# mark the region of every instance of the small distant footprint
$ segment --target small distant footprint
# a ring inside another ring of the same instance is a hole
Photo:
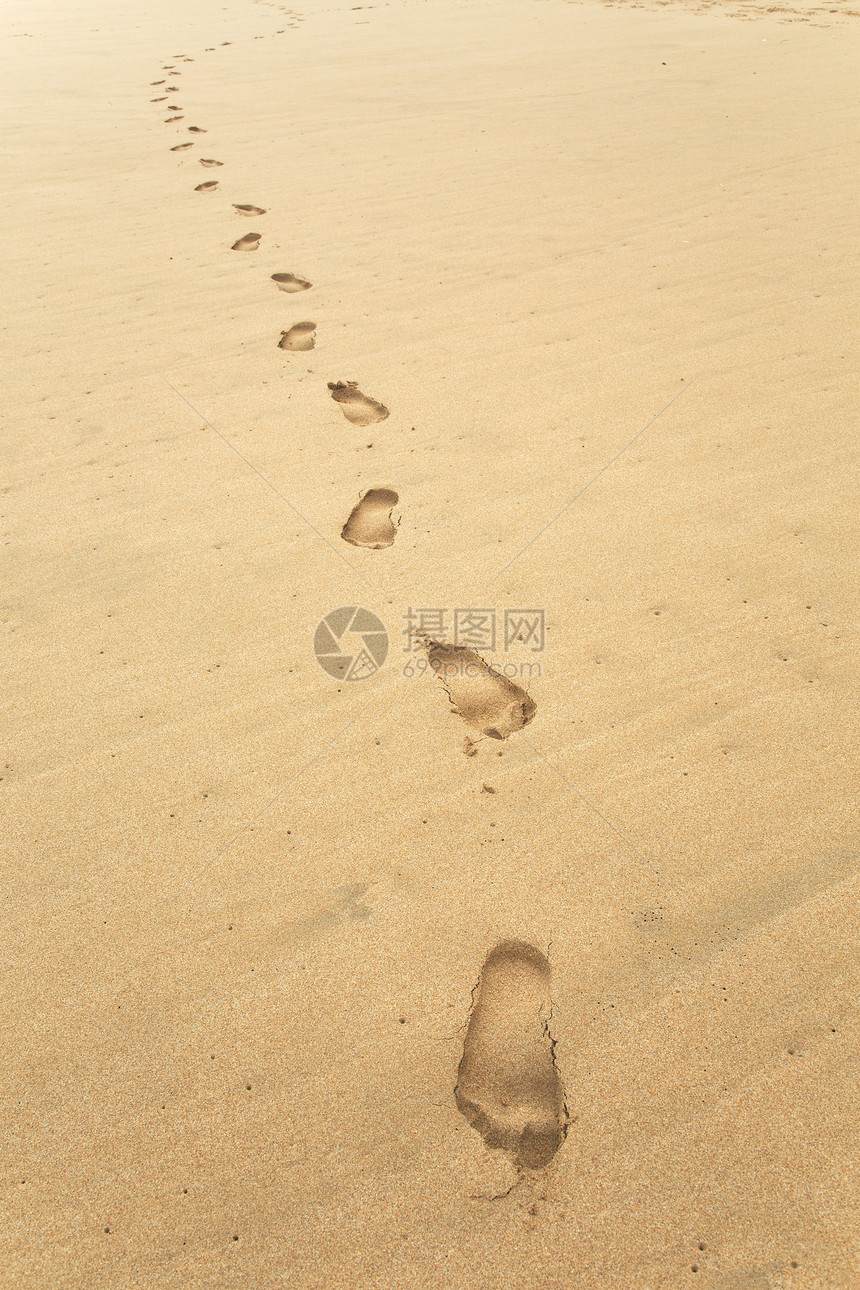
[[[200,127],[192,126],[187,128],[190,132],[199,133],[205,133],[209,131]]]
[[[385,419],[391,414],[385,406],[362,393],[355,382],[328,383],[328,387],[332,392],[332,398],[339,404],[346,418],[355,425],[366,426]]]
[[[169,123],[184,119],[182,115],[177,115],[165,119],[165,123]]]
[[[201,166],[208,168],[218,167],[223,166],[224,163],[220,161],[212,159],[201,158],[199,159]]]
[[[313,349],[315,344],[315,338],[314,333],[317,325],[313,322],[307,321],[294,324],[288,331],[282,332],[278,347],[284,350],[297,351],[307,351]]]
[[[253,205],[243,204],[234,204],[233,205],[237,213],[247,216],[261,216],[268,212],[264,209]]]
[[[176,85],[171,86],[166,86],[166,90],[168,94],[171,93],[180,91],[180,87]]]
[[[167,95],[155,98],[149,100],[153,103],[158,103],[166,101]]]
[[[208,181],[195,186],[195,191],[202,192],[210,192],[216,190],[219,186],[219,181]]]
[[[493,669],[474,650],[433,641],[427,641],[428,661],[443,683],[455,710],[464,720],[487,736],[502,740],[521,729],[532,720],[536,711],[536,704],[522,688]]]
[[[153,87],[162,85],[166,84],[165,83],[164,79],[160,81],[152,82],[151,85]]]
[[[280,290],[290,293],[300,292],[311,288],[311,283],[290,273],[276,273],[272,275],[272,279],[278,286]]]
[[[193,140],[185,143],[177,145],[172,146],[170,150],[175,151],[185,150],[194,146]]]
[[[383,549],[393,545],[398,529],[391,519],[393,507],[398,504],[398,493],[386,488],[369,489],[354,508],[342,530],[341,537],[347,542],[353,545],[372,549]]]
[[[166,110],[177,112],[184,110],[178,105],[174,105],[168,104],[168,108]]]
[[[533,946],[523,941],[512,940],[499,943],[489,954],[483,966],[466,1035],[454,1093],[458,1109],[491,1149],[501,1149],[509,1153],[519,1167],[537,1169],[548,1164],[564,1141],[568,1119],[561,1081],[555,1064],[552,1038],[548,1030],[550,969],[547,958]]]

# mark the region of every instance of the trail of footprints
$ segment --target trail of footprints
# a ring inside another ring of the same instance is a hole
[[[550,966],[542,952],[524,941],[509,940],[498,943],[485,960],[476,989],[454,1091],[457,1108],[490,1148],[505,1151],[519,1170],[535,1170],[548,1165],[564,1140],[569,1122],[550,1029]],[[533,720],[537,705],[523,689],[491,668],[475,651],[426,638],[423,642],[429,663],[441,681],[453,710],[480,735],[503,741]],[[366,490],[342,526],[341,537],[346,543],[372,551],[393,546],[400,523],[393,518],[400,497],[388,486]],[[389,418],[388,407],[363,392],[355,381],[328,382],[331,397],[349,423],[363,428]],[[277,348],[290,352],[307,352],[315,347],[316,322],[297,321],[281,333]],[[282,293],[297,294],[312,289],[311,282],[292,272],[274,272],[270,279]],[[249,231],[231,244],[232,251],[258,251],[263,234]],[[232,203],[235,214],[258,219],[269,212],[251,203]],[[158,79],[151,87],[165,87],[166,92],[150,101],[160,105],[180,87]],[[167,125],[185,119],[182,107],[168,102]],[[174,81],[182,75],[175,62],[195,61],[179,54],[164,70]],[[211,193],[219,189],[219,179],[196,184],[194,192]],[[200,166],[207,169],[224,167],[219,159],[199,157]],[[172,145],[171,152],[183,153],[195,146],[195,139]],[[208,132],[202,126],[188,126],[188,132],[197,136]]]

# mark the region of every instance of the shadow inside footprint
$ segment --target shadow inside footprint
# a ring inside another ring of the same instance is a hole
[[[252,205],[234,203],[234,209],[237,213],[248,216],[259,216],[268,213],[265,209]]]
[[[278,347],[284,350],[295,351],[307,351],[313,349],[315,344],[315,338],[314,334],[316,326],[314,322],[306,321],[294,324],[288,331],[282,332]]]
[[[193,127],[188,127],[189,132],[200,133],[204,133],[209,132],[205,129],[200,127],[196,127],[192,126]]]
[[[340,405],[344,415],[351,422],[360,426],[366,426],[385,419],[391,414],[385,406],[362,393],[355,382],[328,383],[333,399]]]
[[[280,290],[290,293],[294,293],[306,290],[311,288],[312,284],[305,280],[290,273],[276,273],[271,276],[273,281],[276,283]]]
[[[354,508],[342,530],[341,537],[347,542],[353,545],[372,549],[382,549],[392,546],[398,529],[391,519],[392,510],[399,500],[397,492],[386,488],[370,489]]]
[[[238,251],[252,251],[257,249],[262,235],[258,233],[248,233],[239,239],[232,245],[231,249]]]
[[[199,160],[201,166],[208,168],[223,166],[224,163],[217,160],[201,158]]]
[[[548,1164],[564,1141],[568,1120],[562,1085],[555,1063],[553,1041],[548,1028],[550,969],[546,956],[524,941],[511,940],[499,943],[488,955],[482,970],[467,1031],[455,1089],[457,1107],[490,1148],[508,1152],[518,1167],[537,1169]]]
[[[194,146],[193,140],[188,142],[184,143],[171,147],[170,151],[175,151],[186,150]]]
[[[428,640],[427,651],[429,664],[442,681],[454,709],[464,720],[487,736],[503,740],[532,721],[537,707],[525,690],[493,669],[474,650]]]
[[[195,186],[195,191],[202,192],[210,192],[216,190],[219,186],[219,181],[208,181]]]

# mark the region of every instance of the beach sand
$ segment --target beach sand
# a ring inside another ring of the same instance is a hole
[[[4,1284],[17,1290],[319,1287],[787,1290],[858,1286],[858,821],[857,817],[855,371],[858,16],[844,5],[575,5],[558,0],[414,0],[365,6],[8,0],[0,27],[4,129],[4,750]],[[551,1155],[488,1146],[473,1099],[510,1096],[538,1105]],[[314,658],[316,625],[339,608],[364,608],[368,652],[354,680]],[[457,610],[464,643],[510,682],[434,677],[413,625],[438,643]],[[395,493],[397,505],[361,511],[361,546],[340,535],[370,489]]]

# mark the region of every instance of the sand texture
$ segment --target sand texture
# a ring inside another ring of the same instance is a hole
[[[857,733],[856,202],[860,17],[844,3],[567,3],[563,0],[425,0],[291,7],[251,0],[8,0],[0,17],[4,151],[2,609],[3,1015],[3,1286],[13,1290],[855,1290],[860,1284]]]

